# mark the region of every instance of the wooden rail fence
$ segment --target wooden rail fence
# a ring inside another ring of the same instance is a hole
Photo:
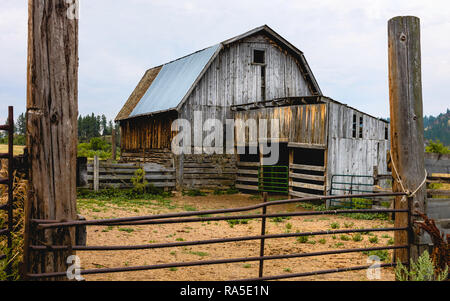
[[[111,188],[132,188],[133,186],[131,179],[135,176],[136,171],[141,168],[145,171],[145,179],[150,185],[167,190],[173,189],[176,185],[176,180],[175,169],[163,167],[159,165],[153,164],[125,163],[111,163],[103,162],[95,158],[93,162],[87,163],[85,169],[80,170],[80,176],[82,179],[80,187],[85,188],[92,189],[96,191],[100,189]]]

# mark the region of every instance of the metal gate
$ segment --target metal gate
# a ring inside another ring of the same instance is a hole
[[[268,166],[270,165],[264,166],[264,165],[259,167],[258,172],[258,187],[259,191],[264,192],[268,192],[284,194],[288,195],[289,191],[289,170],[288,166],[278,166],[280,165]]]
[[[0,153],[0,159],[8,159],[8,178],[0,178],[0,185],[6,185],[8,192],[8,200],[6,204],[0,204],[0,210],[7,212],[8,219],[7,224],[7,228],[0,229],[0,236],[6,236],[7,242],[7,254],[0,254],[0,259],[1,261],[5,260],[5,270],[8,280],[10,280],[12,276],[12,264],[9,252],[11,251],[12,247],[12,233],[14,225],[13,222],[13,154],[13,141],[14,127],[13,108],[11,105],[8,109],[8,123],[4,125],[0,125],[0,130],[8,131],[8,153]]]
[[[355,175],[335,174],[337,175],[332,175],[331,180],[330,195],[348,194],[359,193],[373,193],[373,187],[375,183],[375,180],[373,176],[365,175]],[[330,206],[336,207],[349,208],[370,208],[370,202],[365,202],[360,199],[350,198],[349,199],[339,200],[330,200]]]

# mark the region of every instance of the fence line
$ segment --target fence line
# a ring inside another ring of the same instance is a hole
[[[267,193],[264,193],[264,202],[255,205],[237,208],[210,210],[164,214],[156,215],[85,221],[74,221],[66,222],[47,220],[32,220],[31,222],[40,229],[63,228],[84,225],[121,225],[125,223],[155,224],[192,222],[210,220],[226,220],[232,218],[228,216],[208,217],[198,217],[187,219],[181,218],[209,214],[221,214],[253,210],[259,208],[263,210],[262,214],[254,215],[234,216],[233,219],[246,218],[250,216],[261,218],[261,235],[253,236],[225,238],[195,241],[125,246],[92,246],[36,245],[30,246],[30,251],[37,252],[56,252],[70,249],[81,251],[112,251],[165,248],[192,245],[201,245],[252,240],[261,240],[259,256],[189,262],[176,262],[152,265],[126,267],[93,269],[80,271],[82,275],[151,270],[175,267],[199,266],[252,261],[259,261],[259,277],[253,280],[269,280],[299,277],[364,269],[369,267],[352,267],[295,274],[268,276],[263,276],[263,266],[265,261],[269,260],[308,257],[380,250],[409,249],[409,244],[379,247],[346,249],[315,252],[264,256],[265,239],[272,239],[316,235],[384,231],[412,231],[411,224],[406,227],[334,230],[297,233],[265,234],[264,221],[267,217],[284,216],[299,216],[364,212],[369,213],[389,212],[399,214],[410,214],[409,209],[373,209],[337,210],[268,214],[265,208],[275,205],[316,200],[324,200],[332,198],[367,197],[365,198],[384,196],[400,196],[406,194],[398,192],[396,193],[383,193],[352,195],[324,196],[267,202]],[[66,272],[61,272],[26,274],[30,279],[66,276]],[[383,264],[382,266],[393,266],[396,264]]]

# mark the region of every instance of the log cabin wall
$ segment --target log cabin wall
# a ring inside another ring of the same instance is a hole
[[[173,111],[149,116],[144,116],[120,121],[121,135],[121,160],[127,162],[150,162],[160,164],[169,167],[173,167],[173,155],[171,151],[171,142],[176,133],[171,131],[171,126],[173,121],[179,117],[177,111]]]

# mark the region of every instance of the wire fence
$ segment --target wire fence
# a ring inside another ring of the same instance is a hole
[[[258,277],[238,280],[271,280],[301,277],[366,269],[371,266],[358,266],[300,273],[279,275],[264,276],[264,262],[272,260],[298,258],[382,250],[409,249],[409,245],[398,245],[378,247],[331,250],[318,252],[298,253],[279,255],[264,255],[265,249],[265,241],[269,239],[351,233],[391,231],[411,231],[410,223],[405,227],[397,227],[362,229],[348,229],[293,233],[266,234],[266,219],[274,217],[308,216],[353,213],[396,213],[409,214],[409,209],[367,209],[312,211],[277,213],[267,214],[267,207],[285,204],[299,203],[309,201],[325,201],[331,199],[360,198],[369,198],[391,196],[404,196],[406,193],[397,192],[385,193],[323,196],[273,201],[267,202],[267,193],[264,193],[264,203],[244,207],[224,209],[171,213],[155,215],[93,220],[63,221],[47,220],[30,220],[36,227],[44,231],[48,229],[58,229],[82,226],[149,225],[233,220],[261,218],[261,235],[232,237],[193,241],[179,241],[171,243],[156,243],[140,245],[101,246],[61,245],[31,245],[29,248],[31,252],[58,252],[70,250],[79,251],[115,251],[153,249],[213,244],[256,240],[260,241],[259,256],[208,260],[188,262],[174,262],[161,264],[107,268],[86,269],[79,271],[81,275],[113,273],[184,267],[201,266],[254,261],[259,262]],[[66,271],[46,273],[30,273],[25,276],[31,279],[48,278],[66,276]],[[262,209],[261,214],[253,214],[218,216],[208,216],[215,214],[226,214],[250,211],[257,209]],[[380,267],[393,267],[396,263],[379,264]]]

